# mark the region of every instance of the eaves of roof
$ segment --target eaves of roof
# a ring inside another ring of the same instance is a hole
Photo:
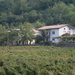
[[[65,26],[67,26],[73,29],[75,29],[75,27],[71,26],[68,24],[62,24],[58,25],[55,25],[45,26],[37,29],[40,30],[44,30],[53,29],[57,29],[61,28]]]

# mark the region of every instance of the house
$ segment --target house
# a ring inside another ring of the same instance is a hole
[[[75,27],[72,26],[68,24],[59,24],[61,25],[57,25],[45,26],[37,29],[42,33],[43,30],[45,30],[45,34],[44,41],[52,41],[53,43],[57,43],[61,41],[61,39],[58,39],[54,37],[62,36],[62,35],[67,33],[71,35],[74,35],[75,33]]]
[[[34,34],[33,33],[34,36],[41,35],[40,31],[35,28],[33,28]]]

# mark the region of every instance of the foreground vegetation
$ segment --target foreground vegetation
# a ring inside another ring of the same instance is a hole
[[[34,46],[36,47],[32,46],[16,46],[14,47],[0,47],[0,75],[75,75],[75,74],[74,70],[75,72],[74,66],[75,68],[75,49],[73,48],[65,48],[67,47],[62,48],[58,47],[42,46]]]

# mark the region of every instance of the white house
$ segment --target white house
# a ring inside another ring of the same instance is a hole
[[[52,41],[53,43],[57,43],[61,41],[60,39],[56,39],[55,37],[61,36],[66,33],[70,33],[68,34],[73,35],[75,34],[75,27],[72,26],[68,24],[60,24],[62,25],[57,25],[45,26],[37,29],[41,32],[43,31],[41,30],[45,30],[45,38],[44,36],[46,42],[47,41]]]

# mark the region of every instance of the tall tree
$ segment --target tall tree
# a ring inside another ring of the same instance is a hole
[[[23,23],[25,24],[20,24],[19,26],[20,32],[19,30],[19,34],[21,37],[21,41],[29,41],[27,40],[31,41],[32,40],[34,36],[33,33],[34,33],[32,28],[32,24],[30,23]]]
[[[33,24],[35,28],[39,28],[46,25],[45,24],[45,23],[37,21],[34,23]]]
[[[75,15],[73,15],[70,19],[70,21],[71,25],[75,27]]]
[[[68,12],[68,8],[65,3],[61,2],[57,3],[53,6],[52,11],[52,15],[54,18],[54,23],[57,24],[66,23],[65,18],[65,17],[69,11]]]
[[[5,42],[3,41],[7,41],[7,31],[5,27],[5,26],[0,25],[0,45],[1,45]],[[2,42],[2,43],[1,44],[1,42]]]

